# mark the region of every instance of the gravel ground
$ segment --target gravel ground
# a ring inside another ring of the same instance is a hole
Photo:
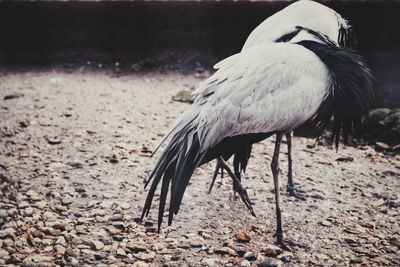
[[[281,155],[281,198],[285,237],[291,244],[292,252],[283,251],[274,245],[275,217],[272,177],[269,166],[274,145],[272,139],[256,145],[243,182],[254,205],[257,218],[251,216],[241,201],[233,200],[231,179],[225,179],[207,195],[214,163],[198,168],[185,195],[181,210],[171,226],[164,225],[160,233],[156,231],[156,208],[142,224],[138,220],[147,191],[142,187],[157,157],[149,158],[149,152],[184,108],[189,104],[171,101],[171,97],[180,90],[193,88],[207,74],[187,75],[172,73],[165,74],[156,72],[124,75],[102,72],[27,71],[21,72],[3,72],[0,77],[0,177],[1,181],[0,222],[0,265],[47,266],[247,266],[349,265],[378,266],[398,266],[400,239],[400,156],[377,152],[371,146],[340,147],[339,151],[321,145],[313,146],[314,140],[294,138],[294,179],[307,198],[303,201],[292,198],[285,191],[286,157]]]

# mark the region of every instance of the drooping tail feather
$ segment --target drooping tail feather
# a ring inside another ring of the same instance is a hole
[[[172,223],[173,215],[178,213],[182,199],[190,178],[192,175],[195,169],[200,163],[206,152],[200,152],[200,143],[193,123],[189,123],[173,136],[171,141],[160,157],[150,175],[150,179],[146,182],[146,186],[152,181],[145,203],[142,213],[142,219],[149,214],[154,195],[159,184],[162,178],[162,181],[158,216],[158,228],[161,226],[167,198],[168,190],[170,187],[170,197],[168,223],[169,225]]]

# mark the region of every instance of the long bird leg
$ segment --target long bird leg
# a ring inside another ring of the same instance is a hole
[[[286,133],[287,146],[288,154],[288,179],[287,190],[289,193],[289,194],[293,196],[295,188],[293,180],[292,171],[292,162],[291,151],[292,146],[291,137],[291,133]]]
[[[279,161],[278,161],[281,143],[283,134],[281,133],[277,133],[276,136],[276,140],[273,158],[271,164],[271,168],[273,176],[274,182],[275,196],[276,212],[277,228],[276,232],[277,242],[283,249],[288,250],[290,251],[289,247],[287,247],[283,241],[283,236],[282,223],[281,216],[280,203],[279,182]]]
[[[255,217],[256,217],[246,190],[243,188],[240,182],[236,176],[230,169],[226,162],[222,157],[223,156],[219,156],[218,159],[222,166],[227,172],[231,177],[233,180],[233,182],[236,187],[237,191],[241,198],[244,203],[249,210],[251,214]]]
[[[290,132],[285,134],[287,142],[288,158],[288,183],[286,188],[289,195],[297,198],[303,200],[305,200],[305,197],[302,196],[295,192],[297,191],[293,181],[292,162],[292,142],[291,140],[292,136],[292,132]]]
[[[222,185],[223,173],[223,167],[220,165],[222,165],[219,159],[217,159],[217,162],[213,177],[212,181],[209,188],[208,194],[210,194],[214,185],[216,179],[218,175],[220,168],[221,170],[221,183]]]
[[[237,178],[238,178],[239,182],[240,185],[241,183],[241,174],[240,167],[240,163],[241,162],[235,163],[236,158],[234,158],[234,173]],[[233,183],[233,197],[235,201],[237,198],[237,194],[236,194],[238,190],[236,184],[237,183]]]

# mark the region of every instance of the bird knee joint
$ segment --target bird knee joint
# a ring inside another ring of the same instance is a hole
[[[271,170],[274,172],[279,171],[279,165],[277,163],[273,162],[272,162],[270,166],[271,166]]]

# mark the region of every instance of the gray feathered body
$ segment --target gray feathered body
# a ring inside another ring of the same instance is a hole
[[[338,122],[338,132],[366,112],[370,103],[370,97],[360,98],[358,94],[366,90],[368,96],[372,94],[372,78],[362,58],[349,51],[342,53],[338,64],[327,64],[326,59],[330,60],[329,51],[342,51],[331,43],[327,37],[317,35],[305,29],[300,30],[311,37],[304,43],[287,43],[265,44],[252,47],[223,61],[223,66],[213,75],[201,84],[196,93],[196,101],[181,116],[163,140],[170,137],[171,139],[156,164],[150,176],[151,185],[143,211],[142,218],[149,213],[154,195],[158,185],[161,181],[161,190],[158,219],[160,227],[167,201],[167,195],[170,190],[169,211],[169,225],[178,211],[189,180],[197,166],[221,156],[228,158],[238,149],[247,149],[252,144],[260,141],[277,132],[288,132],[310,120],[316,125],[325,123],[334,115]],[[348,112],[338,112],[339,104],[335,99],[335,94],[354,103],[363,102],[358,105],[359,109],[349,110],[351,117],[342,116]],[[337,79],[339,71],[346,71],[346,64],[356,69],[347,76]],[[298,40],[305,40],[300,35]],[[320,47],[327,47],[326,51]],[[357,75],[362,71],[364,75]]]

